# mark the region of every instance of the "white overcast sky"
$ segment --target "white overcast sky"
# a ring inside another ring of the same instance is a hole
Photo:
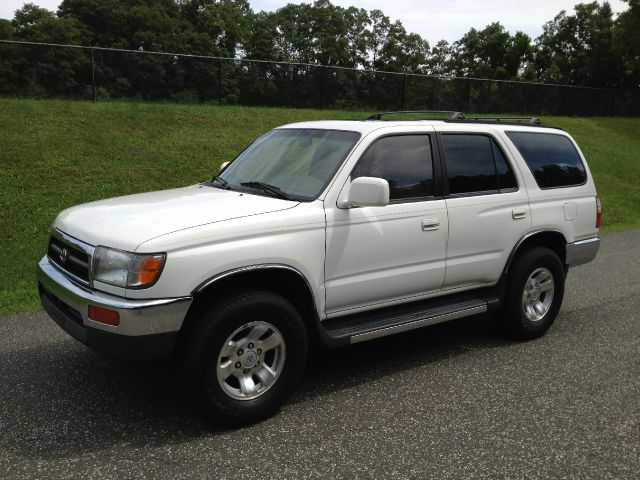
[[[590,0],[499,0],[493,1],[479,0],[331,0],[335,4],[345,6],[354,5],[368,10],[380,9],[393,20],[400,20],[408,31],[418,33],[433,45],[442,38],[452,43],[473,27],[481,29],[493,21],[500,21],[512,34],[519,30],[535,38],[542,32],[542,25],[562,10],[573,12],[573,6],[578,3],[588,3]],[[267,10],[274,10],[288,3],[313,3],[309,1],[263,0],[249,0],[254,11]],[[12,19],[14,11],[24,4],[24,0],[0,0],[0,18]],[[30,0],[35,4],[55,11],[61,0]],[[614,12],[626,10],[627,4],[620,0],[609,0]]]

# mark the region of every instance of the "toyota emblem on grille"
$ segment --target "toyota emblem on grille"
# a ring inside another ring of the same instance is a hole
[[[68,257],[68,252],[67,248],[63,248],[60,253],[59,256],[61,262],[64,263],[65,263]]]

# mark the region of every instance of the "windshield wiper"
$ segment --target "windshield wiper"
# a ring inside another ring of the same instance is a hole
[[[229,182],[218,176],[213,176],[209,183],[213,183],[212,184],[217,182],[221,188],[228,190],[232,188],[229,186]]]
[[[271,193],[282,199],[291,200],[290,196],[288,195],[279,188],[275,186],[263,182],[253,181],[248,182],[243,182],[239,185],[251,188],[256,188],[262,190],[262,191]]]

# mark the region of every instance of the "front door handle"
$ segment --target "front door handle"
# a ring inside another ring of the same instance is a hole
[[[422,220],[422,230],[425,231],[431,231],[438,230],[440,225],[440,221],[438,217],[427,217]]]
[[[527,212],[525,208],[514,208],[512,211],[512,217],[514,220],[526,218]]]

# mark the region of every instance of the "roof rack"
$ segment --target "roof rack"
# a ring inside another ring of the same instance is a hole
[[[464,113],[455,111],[433,110],[416,110],[414,111],[393,111],[376,113],[366,118],[366,120],[382,120],[382,116],[399,115],[413,114],[440,115],[449,115],[449,120],[464,120],[466,117]]]
[[[425,115],[448,115],[448,118],[444,119],[445,122],[462,123],[471,123],[475,122],[482,123],[502,123],[515,125],[525,123],[534,126],[544,126],[539,118],[535,117],[487,117],[483,116],[471,117],[466,116],[463,112],[456,111],[436,110],[413,110],[411,111],[394,111],[375,113],[366,118],[367,121],[372,120],[383,120],[382,116],[407,115],[414,114]],[[425,120],[443,120],[435,118],[422,118]]]
[[[533,125],[542,125],[541,119],[534,117],[466,117],[462,119],[449,119],[452,120],[461,120],[470,121],[485,122],[508,123],[527,123]]]

